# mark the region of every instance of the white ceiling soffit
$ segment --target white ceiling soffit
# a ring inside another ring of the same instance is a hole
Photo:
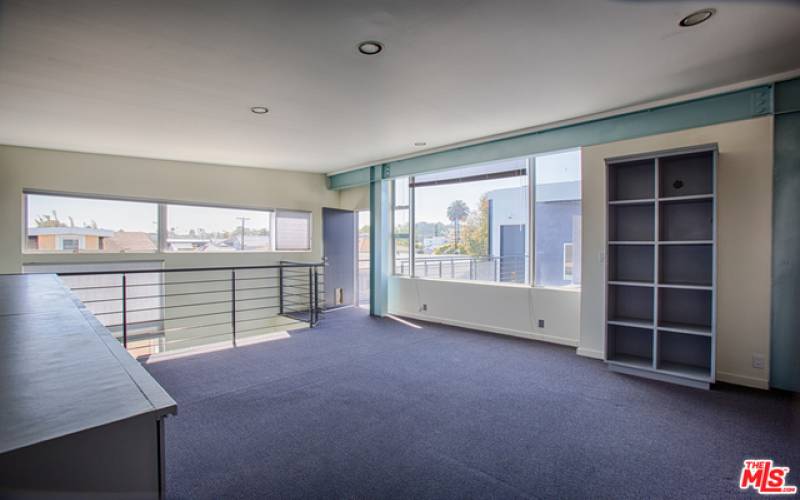
[[[459,0],[416,1],[374,0],[331,1],[195,0],[0,0],[0,143],[100,153],[317,172],[331,172],[500,133],[747,80],[800,67],[800,2],[792,0],[717,0],[713,2],[641,0]],[[718,13],[699,27],[679,28],[679,20],[696,9],[716,6]],[[386,49],[375,57],[359,54],[355,45],[364,40],[379,40]],[[267,115],[249,112],[252,106],[268,106]]]

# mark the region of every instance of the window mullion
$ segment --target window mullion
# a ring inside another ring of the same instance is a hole
[[[535,156],[527,157],[528,189],[528,223],[529,227],[528,234],[528,282],[529,286],[535,286],[536,276],[535,277],[536,265],[536,260],[535,256],[536,242],[535,218],[536,214],[536,160]]]
[[[409,209],[408,207],[409,215],[409,256],[410,276],[415,278],[415,189],[412,185],[414,181],[414,177],[409,177]]]

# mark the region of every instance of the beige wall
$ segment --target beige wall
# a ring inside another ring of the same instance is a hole
[[[501,285],[484,282],[441,280],[392,276],[389,281],[389,313],[430,321],[572,346],[577,346],[579,333],[580,290],[564,289],[505,284]],[[544,327],[538,327],[538,320],[544,320]]]
[[[0,233],[0,273],[19,273],[23,263],[58,262],[98,262],[120,260],[164,260],[167,267],[190,267],[269,264],[282,259],[308,260],[321,258],[321,207],[339,207],[339,193],[327,189],[325,175],[252,168],[247,168],[91,154],[6,146],[0,146]],[[241,206],[256,208],[279,208],[308,210],[312,212],[312,252],[293,253],[185,254],[165,253],[161,254],[23,255],[21,251],[23,234],[22,228],[23,214],[22,192],[24,188],[65,192]]]
[[[38,235],[37,238],[37,248],[40,250],[55,250],[56,246],[56,239],[55,235]]]
[[[767,387],[769,374],[772,177],[773,152],[772,143],[773,122],[771,117],[754,119],[584,148],[582,157],[583,185],[583,264],[579,353],[602,358],[604,346],[604,318],[605,298],[604,275],[606,211],[605,158],[716,142],[719,147],[718,181],[717,380],[758,387]],[[752,368],[752,354],[763,354],[768,361],[764,369]]]
[[[87,236],[89,235],[85,236],[85,249],[90,250],[98,250],[99,248],[99,237],[97,236]]]
[[[340,208],[350,210],[370,210],[370,203],[369,190],[368,186],[360,186],[339,191],[340,199]]]

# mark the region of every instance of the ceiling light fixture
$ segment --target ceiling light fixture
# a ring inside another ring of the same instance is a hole
[[[358,50],[361,54],[368,55],[375,55],[379,53],[383,50],[384,46],[379,42],[370,40],[362,42],[357,46]]]
[[[682,27],[690,27],[698,25],[706,21],[716,13],[716,9],[712,8],[707,8],[699,10],[688,15],[681,20],[679,24]]]
[[[420,147],[425,146],[428,144],[425,142],[420,141],[418,142],[414,142],[414,146]]]
[[[250,107],[251,112],[257,114],[265,114],[269,112],[269,109],[266,107],[260,106]]]

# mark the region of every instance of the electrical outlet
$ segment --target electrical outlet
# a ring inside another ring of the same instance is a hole
[[[426,312],[427,310],[427,304],[422,304],[422,306],[420,308],[420,312]]]
[[[764,369],[765,367],[765,358],[763,354],[753,354],[752,359],[752,367],[758,369]]]
[[[539,319],[538,322],[538,328],[544,328],[545,326],[545,321],[543,319]]]

